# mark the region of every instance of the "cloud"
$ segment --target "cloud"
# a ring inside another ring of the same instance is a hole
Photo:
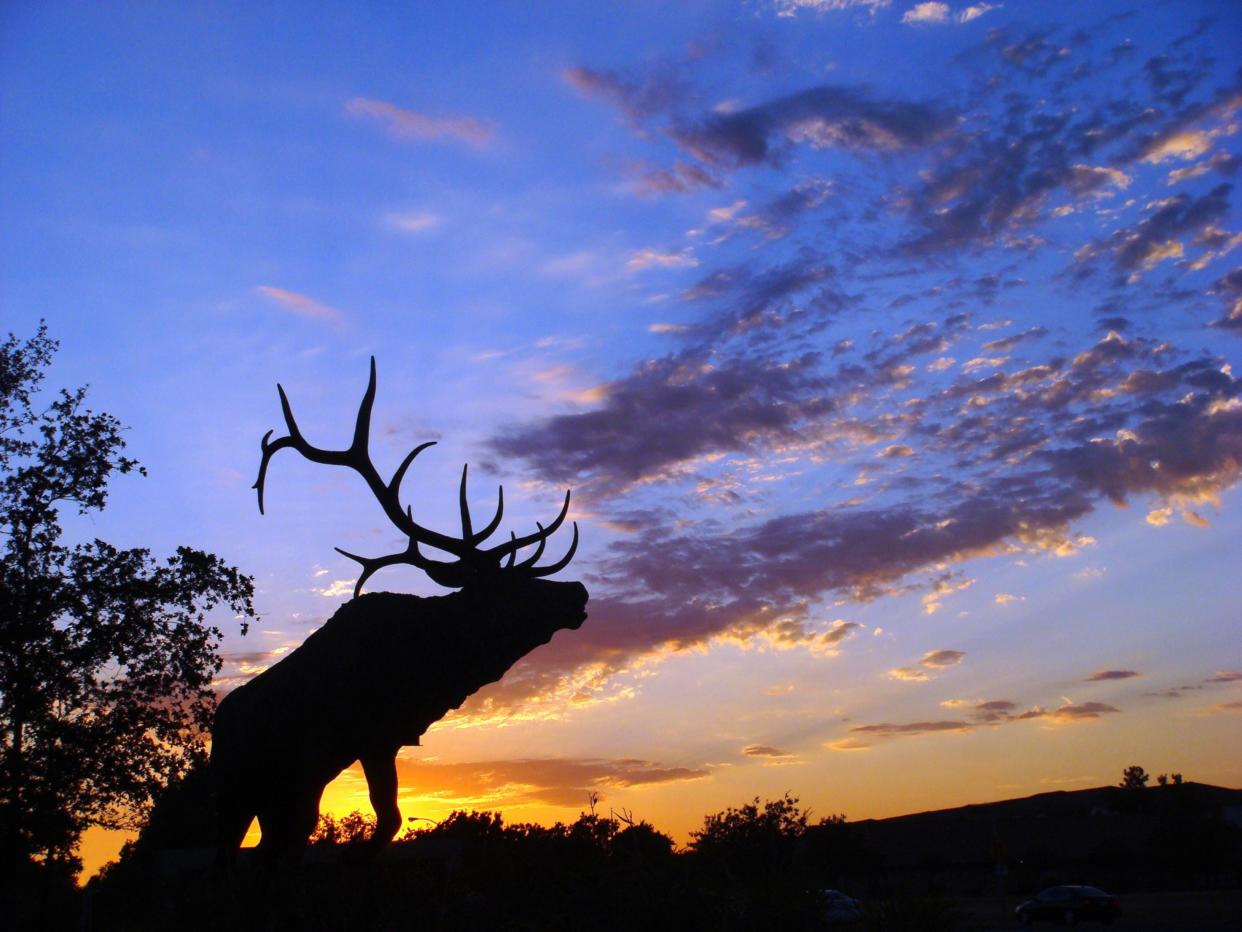
[[[711,773],[707,768],[665,767],[649,761],[634,759],[552,758],[530,759],[508,759],[453,763],[421,760],[402,756],[397,759],[398,779],[402,796],[426,796],[459,808],[474,807],[496,809],[536,804],[570,807],[586,805],[591,792],[605,793],[651,785],[702,779]]]
[[[443,224],[443,218],[437,214],[429,211],[410,211],[401,213],[390,213],[385,216],[385,222],[390,228],[408,233],[423,233],[437,228]]]
[[[863,9],[874,15],[877,11],[890,5],[891,0],[773,0],[773,6],[780,16],[791,17],[800,12],[827,13],[855,9]]]
[[[1134,670],[1104,670],[1093,673],[1088,677],[1087,682],[1119,680],[1133,678],[1142,675]]]
[[[745,449],[761,438],[782,435],[793,437],[796,423],[825,409],[827,400],[803,397],[814,382],[811,359],[780,366],[766,364],[761,360],[734,359],[711,367],[690,356],[672,356],[646,363],[630,377],[607,384],[604,405],[590,412],[557,415],[531,427],[505,432],[491,442],[496,453],[525,459],[539,474],[556,482],[593,483],[614,494],[632,483],[659,477],[675,465],[715,451]]]
[[[633,252],[626,262],[627,271],[638,271],[651,268],[674,269],[696,267],[700,261],[686,251],[676,252],[663,252],[653,249],[647,248]]]
[[[855,152],[904,150],[926,146],[941,138],[954,125],[954,117],[929,105],[893,99],[876,98],[857,88],[823,85],[733,112],[712,114],[673,127],[669,133],[686,150],[706,164],[732,169],[761,163],[778,164],[788,146],[805,145],[813,149],[841,149]]]
[[[749,757],[770,758],[786,758],[791,756],[789,752],[767,745],[749,745],[743,749],[741,753],[745,756]]]
[[[1121,170],[1105,166],[1092,166],[1084,164],[1074,164],[1070,169],[1066,182],[1068,189],[1075,195],[1098,194],[1108,186],[1123,190],[1129,187],[1133,179]]]
[[[875,453],[877,457],[888,459],[906,458],[915,455],[912,448],[903,444],[892,444]]]
[[[866,750],[870,749],[871,745],[855,738],[848,737],[834,742],[825,743],[825,747],[831,749],[845,752]]]
[[[864,626],[854,622],[846,622],[842,620],[836,620],[829,629],[820,636],[822,643],[829,645],[836,645],[847,639]]]
[[[907,24],[943,23],[949,21],[950,9],[948,4],[940,2],[923,2],[917,4],[906,12],[902,17],[901,22]]]
[[[1018,704],[1011,700],[990,700],[974,702],[967,700],[950,700],[941,704],[952,708],[969,707],[970,719],[916,721],[908,723],[885,722],[851,727],[848,734],[885,739],[940,733],[961,733],[974,731],[981,727],[993,727],[1017,722],[1046,719],[1062,724],[1094,720],[1104,715],[1118,713],[1118,709],[1110,705],[1094,702],[1079,704],[1065,703],[1058,708],[1049,711],[1037,705],[1024,712],[1017,712]],[[826,746],[843,750],[856,749],[852,746],[839,747],[837,742]],[[851,737],[844,740],[850,742],[857,740]]]
[[[981,3],[968,6],[956,14],[952,14],[949,4],[934,0],[919,3],[907,10],[901,19],[901,23],[916,26],[942,24],[953,22],[963,24],[971,22],[992,10],[1000,8],[1000,5]]]
[[[1042,326],[1035,326],[1017,334],[984,343],[981,348],[986,352],[993,353],[1009,353],[1022,344],[1038,340],[1048,333],[1047,329]]]
[[[344,106],[346,113],[355,117],[372,120],[381,124],[388,133],[395,138],[409,140],[447,140],[459,142],[478,148],[484,147],[492,141],[494,130],[490,125],[470,116],[432,116],[401,108],[388,102],[360,97],[356,97],[347,101]]]
[[[993,10],[1002,8],[1002,4],[977,3],[964,8],[958,15],[959,22],[966,23],[974,20]]]
[[[754,231],[773,241],[787,237],[805,214],[814,212],[825,213],[823,209],[835,193],[833,184],[829,179],[809,178],[797,182],[792,187],[753,209],[746,199],[735,200],[732,204],[710,210],[706,218],[707,224],[725,228],[725,233],[715,239],[713,245],[722,242],[725,237]],[[691,235],[699,236],[704,231],[694,230]]]
[[[1242,671],[1218,671],[1211,676],[1205,679],[1203,683],[1210,684],[1216,684],[1242,681]]]
[[[1089,702],[1080,704],[1067,703],[1047,713],[1049,717],[1056,721],[1067,722],[1097,719],[1104,715],[1118,713],[1120,710],[1113,706],[1098,702]]]
[[[1101,93],[1098,79],[1092,89],[1088,83],[1119,61],[1089,65],[1083,59],[1085,32],[1062,36],[1051,28],[1016,36],[996,29],[968,57],[980,63],[991,55],[1016,74],[993,76],[991,92],[1005,91],[1006,107],[966,118],[944,158],[923,171],[921,183],[899,191],[898,202],[906,206],[911,221],[924,230],[906,239],[896,253],[920,255],[1017,242],[1021,229],[1074,212],[1073,200],[1127,187],[1133,179],[1126,169],[1132,162],[1203,153],[1241,98],[1234,87],[1222,87],[1210,100],[1184,107],[1180,101],[1212,72],[1200,61],[1182,70],[1175,95],[1166,81],[1161,100],[1143,99],[1127,92]],[[1141,241],[1130,248],[1125,259],[1132,262],[1144,245]],[[1201,125],[1221,123],[1220,128],[1204,130]]]
[[[973,717],[979,721],[990,722],[1007,720],[1012,718],[1016,703],[1009,700],[989,700],[977,703],[972,710]]]
[[[1165,507],[1151,510],[1146,516],[1146,522],[1151,525],[1157,527],[1162,527],[1168,525],[1172,519],[1173,509],[1168,507]]]
[[[850,733],[881,737],[895,737],[944,732],[963,732],[972,730],[974,726],[969,722],[957,720],[938,720],[896,724],[889,722],[851,727]]]
[[[891,678],[904,681],[917,682],[928,681],[930,678],[926,672],[914,667],[896,667],[889,670],[888,674]]]
[[[819,631],[797,607],[824,597],[847,602],[914,590],[939,605],[938,578],[964,560],[1012,554],[1070,556],[1092,543],[1076,526],[1105,502],[1137,504],[1146,513],[1201,511],[1242,478],[1242,385],[1221,353],[1198,351],[1193,324],[1232,313],[1242,294],[1242,274],[1216,278],[1208,301],[1187,264],[1165,258],[1138,288],[1126,277],[1145,262],[1142,244],[1178,239],[1189,262],[1230,216],[1230,191],[1201,181],[1166,199],[1165,173],[1140,162],[1151,141],[1220,117],[1227,88],[1210,94],[1211,73],[1170,45],[1168,63],[1150,68],[1119,46],[1112,64],[1102,38],[1051,29],[1025,33],[994,30],[953,64],[977,82],[948,103],[919,104],[860,87],[828,85],[705,110],[701,101],[735,98],[731,86],[700,92],[676,69],[677,87],[659,88],[660,66],[630,71],[588,70],[573,77],[582,91],[613,101],[652,148],[674,141],[683,165],[698,165],[716,179],[750,167],[744,191],[711,199],[715,212],[689,240],[704,267],[677,296],[685,310],[660,327],[668,353],[612,375],[590,410],[568,410],[509,428],[492,440],[492,453],[516,458],[540,481],[568,483],[606,519],[633,511],[625,496],[643,496],[645,513],[601,554],[597,572],[613,589],[569,647],[537,653],[525,686],[553,691],[570,671],[599,665],[606,677],[686,647],[757,636],[803,648]],[[1047,324],[1044,302],[1022,278],[1091,238],[1093,254],[1044,284],[1083,311]],[[796,190],[804,196],[783,216],[765,211]],[[909,658],[895,670],[929,677],[934,669]],[[750,239],[714,254],[711,236]],[[852,121],[863,127],[845,143],[832,134]],[[1051,215],[1066,204],[1079,212],[1071,222]],[[976,319],[991,302],[1005,310]],[[1165,332],[1174,318],[1188,327]]]
[[[1023,596],[1005,593],[997,593],[994,599],[996,604],[1003,605],[1020,601],[1025,601],[1025,597]]]
[[[1227,308],[1226,314],[1209,325],[1242,336],[1242,268],[1238,268],[1226,274],[1213,285],[1211,292],[1223,297]]]
[[[956,650],[934,650],[925,654],[919,662],[923,666],[935,668],[942,668],[958,664],[965,657],[965,652]]]
[[[345,315],[337,309],[320,303],[305,295],[268,285],[260,285],[255,288],[256,292],[283,310],[298,316],[339,326],[345,322]]]
[[[1184,237],[1200,238],[1229,212],[1229,196],[1234,186],[1228,183],[1222,183],[1200,197],[1182,193],[1153,203],[1149,215],[1132,227],[1119,229],[1103,240],[1080,249],[1078,255],[1080,262],[1105,254],[1111,255],[1117,268],[1136,276],[1169,258],[1178,258],[1184,254]]]
[[[348,596],[352,594],[356,583],[355,579],[347,579],[345,580],[332,580],[327,587],[312,588],[312,591],[321,596],[328,598],[339,598],[343,596]]]
[[[644,167],[631,167],[627,172],[633,179],[635,188],[638,192],[646,194],[668,194],[683,193],[706,188],[715,189],[722,187],[722,182],[699,165],[675,159],[672,169]]]
[[[1187,167],[1170,170],[1167,180],[1169,187],[1214,171],[1224,176],[1233,176],[1242,164],[1242,158],[1220,149],[1211,158]]]
[[[640,72],[627,72],[578,66],[567,68],[561,74],[563,81],[585,96],[602,99],[616,106],[631,118],[645,118],[665,113],[679,105],[687,95],[686,84],[672,66],[661,64]],[[694,172],[677,173],[675,169],[672,178],[684,181],[696,177]]]
[[[1185,684],[1160,690],[1146,694],[1153,696],[1172,699],[1179,698],[1187,693],[1200,691],[1209,687],[1236,682],[1242,682],[1242,671],[1219,671],[1195,684]]]
[[[948,708],[968,708],[972,721],[979,724],[992,725],[1042,718],[1048,713],[1037,705],[1024,712],[1017,712],[1018,704],[1011,700],[970,700],[958,699],[945,701],[940,704]]]
[[[672,645],[676,648],[701,643],[739,626],[752,630],[762,622],[765,605],[771,619],[796,601],[834,590],[851,599],[874,599],[912,573],[943,564],[1022,549],[1053,554],[1071,554],[1087,541],[1068,527],[1094,509],[1093,497],[1105,496],[1119,502],[1142,493],[1196,497],[1212,494],[1236,481],[1242,459],[1242,406],[1211,402],[1215,392],[1237,393],[1235,380],[1208,365],[1186,365],[1164,375],[1125,376],[1130,388],[1111,397],[1141,404],[1144,419],[1114,437],[1100,437],[1093,418],[1112,417],[1099,394],[1099,374],[1117,362],[1142,358],[1143,346],[1108,338],[1076,360],[1072,373],[1047,398],[1050,411],[1065,412],[1067,399],[1078,392],[1092,413],[1051,448],[1030,455],[1029,469],[974,482],[966,496],[941,500],[935,510],[900,498],[883,506],[839,506],[782,515],[723,531],[688,526],[676,528],[652,519],[610,547],[605,572],[644,597],[612,601],[617,623],[588,626],[578,633],[585,657],[604,657],[619,670],[628,658]],[[653,364],[654,385],[668,391],[668,399],[652,407],[645,402],[656,393],[644,391],[618,406],[612,385],[602,419],[587,431],[577,415],[552,424],[583,439],[576,454],[559,455],[558,446],[573,447],[565,438],[550,444],[544,431],[523,439],[552,476],[573,474],[599,484],[659,475],[684,457],[756,443],[755,430],[794,433],[793,401],[804,390],[796,366],[781,370],[782,415],[767,422],[753,405],[764,398],[762,378],[747,376],[748,386],[735,395],[729,385],[758,368],[713,369],[706,384],[698,368],[673,369]],[[961,448],[977,463],[994,439],[944,423],[927,441]],[[640,412],[669,409],[671,434],[654,432]],[[1194,396],[1153,404],[1153,396],[1182,393],[1187,379],[1200,386]],[[1028,394],[1020,403],[1028,424],[1041,396]],[[1001,407],[993,415],[1007,430],[1018,418]],[[644,600],[653,597],[676,609],[653,612]],[[711,377],[729,375],[718,391],[709,391]],[[617,422],[614,415],[632,405],[634,418]]]

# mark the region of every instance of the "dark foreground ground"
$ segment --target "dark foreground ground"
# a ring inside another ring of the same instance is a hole
[[[707,818],[683,851],[651,825],[584,812],[570,825],[505,824],[500,813],[457,812],[431,828],[409,832],[374,861],[362,860],[371,826],[362,814],[324,821],[301,864],[275,863],[244,851],[236,871],[213,870],[214,848],[177,844],[186,834],[172,805],[157,806],[143,835],[83,891],[42,882],[33,863],[0,870],[0,928],[133,932],[148,930],[392,930],[602,932],[606,930],[815,930],[847,928],[869,932],[995,932],[1019,928],[1013,912],[1020,901],[1046,887],[1067,883],[1095,885],[1118,896],[1123,914],[1113,928],[1138,932],[1242,932],[1242,791],[1188,784],[1132,792],[1113,788],[1050,794],[876,821],[849,823],[838,815],[811,825],[793,797],[752,803]],[[830,923],[822,891],[831,887],[864,901],[866,916],[850,925]],[[979,895],[1004,888],[1006,895]]]
[[[1122,918],[1110,928],[1123,932],[1242,932],[1242,891],[1133,893],[1119,895],[1123,910]],[[956,900],[961,932],[990,932],[1023,928],[1013,917],[1013,911],[1020,899],[1011,897],[969,897]],[[1036,924],[1034,930],[1058,928],[1050,924]],[[1097,923],[1083,923],[1084,928],[1101,928]]]
[[[996,932],[1025,928],[1014,919],[1013,910],[1021,897],[931,897],[899,891],[869,904],[865,922],[835,925],[811,913],[796,914],[781,910],[755,911],[738,904],[696,902],[693,896],[666,910],[654,909],[641,890],[620,888],[595,903],[585,903],[570,895],[565,898],[574,908],[565,911],[549,904],[542,916],[531,912],[528,905],[514,915],[486,895],[463,892],[445,910],[418,898],[404,904],[398,895],[381,902],[373,897],[375,889],[364,881],[359,888],[372,888],[354,904],[330,883],[301,903],[281,903],[278,895],[291,889],[277,882],[262,901],[251,900],[252,888],[187,897],[182,905],[167,901],[153,913],[141,908],[147,919],[131,923],[112,909],[73,925],[80,930],[189,928],[415,930],[630,929],[653,932],[663,929],[722,930],[850,929],[859,932]],[[1120,896],[1124,915],[1111,928],[1120,932],[1242,932],[1242,891],[1134,893]],[[1082,928],[1101,928],[1098,923],[1082,922]],[[1060,927],[1042,922],[1034,929]]]

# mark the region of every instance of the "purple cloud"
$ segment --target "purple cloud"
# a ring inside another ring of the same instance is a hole
[[[1109,681],[1127,679],[1137,677],[1141,675],[1137,672],[1132,670],[1104,670],[1093,673],[1088,677],[1087,682]]]
[[[837,148],[852,151],[895,151],[926,146],[945,135],[955,123],[954,115],[929,105],[899,100],[877,98],[859,88],[839,86],[819,86],[734,112],[704,116],[693,124],[677,126],[671,134],[684,148],[705,163],[731,168],[761,163],[778,164],[787,148],[800,144],[816,148]]]
[[[748,757],[771,758],[784,758],[790,756],[788,752],[768,745],[751,745],[746,747],[742,750],[742,754]]]

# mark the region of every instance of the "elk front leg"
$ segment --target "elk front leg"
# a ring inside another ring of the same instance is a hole
[[[387,846],[403,823],[397,801],[398,785],[396,767],[397,746],[363,755],[360,760],[368,785],[370,801],[376,816],[376,828],[367,845],[367,856],[374,856]]]

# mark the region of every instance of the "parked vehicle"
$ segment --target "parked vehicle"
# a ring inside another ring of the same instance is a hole
[[[1047,888],[1019,905],[1015,911],[1016,918],[1024,924],[1047,920],[1071,926],[1081,921],[1097,921],[1107,926],[1120,916],[1120,905],[1117,898],[1095,887],[1076,885],[1068,885]]]
[[[860,925],[864,918],[862,902],[834,889],[822,889],[818,892],[822,918],[826,920],[829,928],[845,928]]]

